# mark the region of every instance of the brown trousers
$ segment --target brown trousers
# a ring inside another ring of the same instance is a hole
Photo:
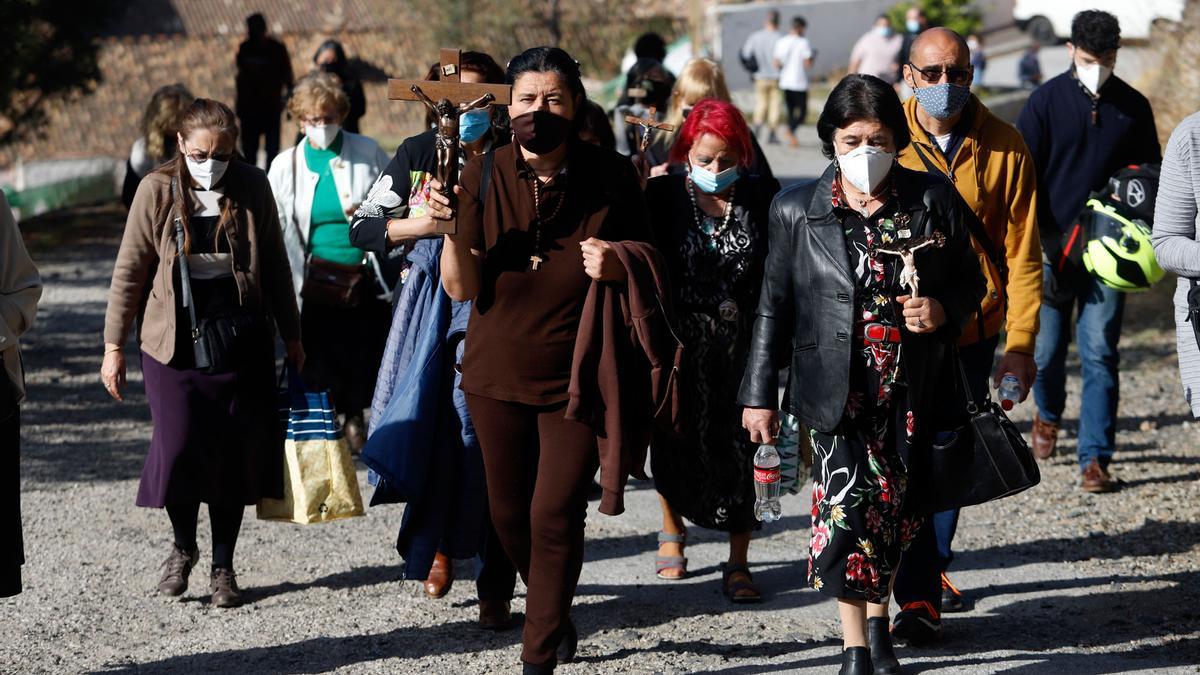
[[[586,491],[599,465],[595,432],[586,425],[564,419],[565,404],[537,407],[467,394],[468,406],[483,453],[492,521],[503,546],[527,586],[527,592],[522,659],[525,663],[554,666],[557,646],[566,632],[569,614],[583,562],[585,517],[587,508]]]

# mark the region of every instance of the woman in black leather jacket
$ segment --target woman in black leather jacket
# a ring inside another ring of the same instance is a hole
[[[819,180],[787,189],[774,200],[770,216],[769,250],[746,371],[739,395],[745,426],[754,442],[772,443],[778,431],[778,370],[791,365],[787,409],[812,431],[814,482],[808,581],[816,589],[838,598],[845,645],[842,673],[899,673],[888,631],[887,607],[893,574],[921,519],[919,512],[905,506],[907,492],[919,498],[922,450],[958,399],[953,348],[961,327],[984,296],[985,286],[964,221],[969,211],[951,184],[938,177],[901,168],[894,158],[910,141],[902,108],[891,86],[872,76],[850,75],[832,91],[817,126],[826,156],[835,160]],[[897,253],[924,243],[911,257],[919,274],[919,287]]]

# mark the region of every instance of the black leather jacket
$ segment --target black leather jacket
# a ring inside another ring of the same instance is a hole
[[[738,399],[746,407],[776,408],[779,370],[790,365],[789,399],[785,408],[813,430],[832,432],[841,420],[849,392],[849,374],[852,350],[862,346],[854,336],[856,289],[842,223],[831,205],[831,188],[835,173],[832,164],[819,180],[787,188],[773,200],[769,221],[769,249],[747,366]],[[925,248],[915,253],[922,295],[940,301],[948,320],[933,334],[917,335],[902,329],[902,360],[916,419],[931,421],[939,429],[948,398],[960,397],[951,351],[963,325],[976,310],[987,289],[963,219],[973,215],[951,184],[941,177],[897,167],[893,169],[901,211],[910,214],[913,237],[940,231],[947,237],[942,249]]]

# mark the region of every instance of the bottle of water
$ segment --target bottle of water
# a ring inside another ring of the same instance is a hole
[[[998,393],[1002,409],[1009,412],[1019,400],[1022,392],[1022,387],[1017,377],[1011,373],[1006,373],[1001,382]]]
[[[754,509],[754,514],[757,519],[765,523],[769,523],[779,520],[781,516],[781,505],[779,500],[781,479],[780,466],[780,458],[774,446],[764,444],[759,447],[753,459],[754,469],[754,482],[756,497]]]

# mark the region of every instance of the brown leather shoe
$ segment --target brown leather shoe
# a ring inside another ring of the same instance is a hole
[[[1114,491],[1115,487],[1115,483],[1108,472],[1100,466],[1097,459],[1093,459],[1082,472],[1081,487],[1085,492],[1094,493],[1108,493]]]
[[[437,599],[445,596],[451,589],[454,579],[453,563],[448,557],[439,552],[435,556],[428,576],[424,583],[424,591],[429,597]]]
[[[211,602],[215,607],[224,608],[232,608],[241,606],[243,602],[242,595],[236,581],[236,576],[233,570],[228,568],[214,568],[211,574],[210,588],[212,593]]]
[[[1036,457],[1043,460],[1047,459],[1053,455],[1056,448],[1059,425],[1045,422],[1035,413],[1031,434],[1032,448]]]
[[[187,590],[189,575],[198,558],[198,550],[185,551],[172,543],[172,549],[168,558],[162,563],[163,573],[157,588],[159,593],[169,596],[176,597],[181,595]]]
[[[485,630],[503,631],[513,626],[513,620],[509,601],[482,600],[482,598],[479,602],[479,626]]]

